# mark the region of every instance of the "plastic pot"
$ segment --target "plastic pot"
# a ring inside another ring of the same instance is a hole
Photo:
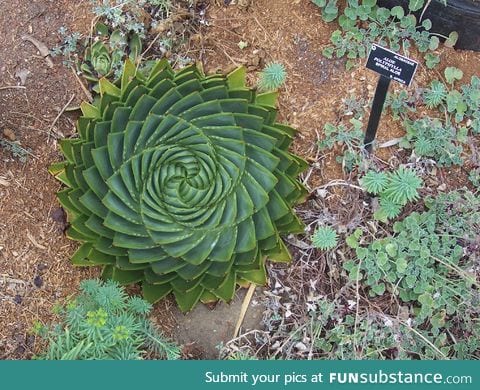
[[[480,51],[480,0],[447,0],[446,6],[441,2],[437,0],[432,0],[425,12],[423,18],[432,20],[432,27],[431,32],[437,33],[448,36],[451,31],[456,31],[460,35],[455,48],[459,49]],[[382,7],[391,8],[400,4],[406,11],[408,8],[408,0],[378,0],[377,4]],[[419,17],[422,11],[421,10],[414,13]]]

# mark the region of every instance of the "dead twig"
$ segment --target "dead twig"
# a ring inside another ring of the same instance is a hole
[[[50,139],[50,135],[55,125],[58,121],[61,116],[62,115],[73,100],[75,98],[75,94],[72,95],[72,96],[62,109],[60,111],[56,117],[47,131],[47,136],[48,140]]]
[[[4,87],[0,87],[0,90],[15,89],[26,89],[26,87],[24,86],[2,86]]]
[[[250,285],[243,302],[242,305],[240,312],[239,318],[237,322],[233,336],[234,339],[238,336],[240,328],[242,324],[247,310],[251,300],[256,287],[256,285],[252,283]]]
[[[92,95],[85,86],[79,77],[77,73],[73,67],[72,66],[70,67],[75,77],[82,89],[88,101],[92,103],[93,99]]]
[[[317,187],[312,190],[312,192],[317,190],[326,189],[330,187],[337,186],[343,186],[347,187],[352,188],[363,191],[363,188],[362,188],[358,186],[347,182],[343,180],[334,180],[324,185]]]

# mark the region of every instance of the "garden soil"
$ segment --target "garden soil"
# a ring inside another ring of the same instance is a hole
[[[58,116],[66,106],[76,107],[86,96],[78,78],[58,59],[44,58],[29,36],[51,49],[59,42],[58,28],[65,26],[71,31],[89,32],[94,15],[89,12],[90,2],[86,0],[0,0],[0,138],[16,142],[29,151],[25,164],[13,157],[10,151],[0,147],[0,359],[29,359],[38,349],[39,342],[28,332],[36,321],[46,324],[55,319],[51,311],[55,303],[62,302],[77,291],[80,280],[99,276],[98,269],[75,268],[68,262],[77,245],[64,236],[65,222],[54,193],[62,187],[47,172],[48,164],[61,160],[57,139],[74,135],[75,112]],[[336,25],[323,23],[316,7],[308,0],[211,0],[207,13],[208,24],[201,33],[192,37],[192,52],[208,72],[227,71],[240,64],[247,66],[249,80],[253,85],[258,71],[267,63],[274,60],[284,63],[289,74],[279,102],[280,120],[288,122],[299,130],[292,149],[312,164],[306,184],[312,190],[335,179],[346,179],[332,152],[321,156],[315,148],[326,122],[337,122],[342,115],[341,100],[352,95],[369,100],[373,95],[377,76],[361,66],[346,72],[343,60],[327,60],[320,54]],[[156,305],[153,318],[168,333],[187,345],[186,357],[215,358],[216,345],[231,338],[242,300],[238,298],[230,310],[223,305],[198,309],[185,316],[178,313],[170,299]],[[438,51],[442,58],[440,74],[445,66],[456,66],[463,70],[465,80],[480,72],[480,53],[466,52],[443,48]],[[438,186],[444,183],[449,190],[466,184],[467,168],[438,170]],[[403,131],[386,115],[381,121],[378,136],[380,143],[399,137]],[[440,75],[421,67],[411,88],[417,89],[426,85],[431,77]],[[259,310],[251,305],[244,329],[261,327]],[[393,148],[383,148],[375,153],[387,166],[397,158]],[[201,332],[194,331],[199,323],[203,323]],[[240,41],[249,45],[240,50]]]

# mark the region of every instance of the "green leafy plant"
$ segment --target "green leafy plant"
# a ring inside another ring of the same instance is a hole
[[[352,116],[356,119],[361,119],[365,114],[365,109],[368,105],[364,98],[358,98],[353,95],[352,96],[342,99],[343,111],[343,115],[348,116]]]
[[[322,17],[325,22],[330,22],[336,19],[338,15],[338,11],[337,0],[312,0],[312,2],[316,5],[321,8],[322,12]]]
[[[414,150],[417,156],[431,158],[440,166],[463,165],[463,145],[469,141],[469,136],[480,132],[480,78],[473,76],[470,83],[464,84],[459,88],[455,88],[455,83],[462,78],[462,73],[459,69],[451,67],[444,70],[445,81],[433,80],[425,90],[420,91],[418,96],[414,93],[408,93],[404,91],[390,95],[387,100],[387,105],[391,109],[394,119],[402,119],[407,134],[400,140],[400,147]],[[433,112],[421,119],[411,114],[416,112],[415,105],[423,103],[430,110],[438,109],[438,115]]]
[[[114,282],[110,281],[104,283],[97,280],[84,280],[80,286],[81,292],[65,306],[56,306],[55,312],[62,321],[49,329],[38,323],[34,325],[33,332],[45,339],[47,344],[44,352],[38,355],[36,359],[55,360],[136,360],[144,358],[148,352],[158,357],[177,360],[180,356],[180,347],[165,338],[154,326],[147,317],[151,310],[151,305],[138,297],[129,297],[121,287]]]
[[[284,83],[286,79],[287,74],[284,65],[280,63],[276,62],[272,62],[267,65],[260,73],[258,82],[258,86],[261,91],[272,91],[276,90],[281,87]]]
[[[0,147],[1,147],[10,152],[14,158],[17,158],[20,162],[24,163],[26,162],[29,155],[32,155],[32,151],[27,148],[22,147],[19,142],[20,141],[10,141],[6,139],[0,139]]]
[[[193,9],[194,5],[193,1],[183,2],[174,6],[171,0],[90,0],[92,11],[97,16],[97,22],[91,34],[86,37],[77,32],[69,33],[65,27],[58,29],[62,40],[60,44],[51,50],[52,56],[63,56],[64,64],[72,67],[89,81],[93,90],[98,93],[98,78],[105,77],[115,81],[120,76],[125,59],[129,58],[139,66],[141,71],[148,73],[154,61],[144,59],[140,61],[142,54],[142,42],[146,42],[152,51],[165,55],[168,51],[168,58],[179,67],[194,61],[179,51],[198,20]],[[192,17],[185,21],[181,29],[175,26],[175,17],[184,12],[192,11]]]
[[[417,99],[413,95],[408,93],[406,90],[402,89],[396,93],[392,93],[388,94],[385,103],[385,108],[390,107],[392,114],[394,120],[403,119],[412,113],[416,113],[416,107]]]
[[[478,305],[480,297],[478,293],[478,271],[473,265],[476,261],[475,249],[479,231],[480,201],[478,197],[467,191],[458,191],[425,199],[428,210],[422,213],[415,212],[393,225],[393,234],[383,238],[378,238],[367,244],[368,237],[364,237],[361,230],[347,238],[347,242],[355,251],[356,259],[345,262],[344,266],[353,282],[359,281],[370,288],[369,292],[371,296],[381,296],[388,292],[399,297],[401,306],[409,302],[412,306],[410,323],[422,337],[435,347],[436,351],[441,357],[454,356],[461,358],[465,356],[478,356],[480,346],[479,339],[480,333]]]
[[[372,43],[377,42],[396,51],[402,49],[407,55],[412,44],[421,52],[428,52],[426,59],[430,68],[439,63],[439,58],[433,53],[438,47],[440,42],[438,36],[429,32],[432,26],[431,20],[425,18],[419,26],[416,16],[412,13],[425,5],[425,1],[419,0],[409,3],[409,8],[407,14],[401,6],[396,6],[391,9],[377,7],[377,0],[348,0],[343,12],[337,19],[341,29],[334,31],[331,36],[331,45],[324,49],[323,53],[327,58],[347,56],[346,66],[348,70],[355,65],[354,60],[358,58],[365,58]],[[324,20],[329,21],[336,19],[336,2],[328,2],[321,1],[316,4],[321,7]],[[445,43],[449,47],[453,46],[459,35],[452,31]]]
[[[317,228],[311,238],[313,246],[322,250],[326,250],[335,248],[337,244],[338,240],[338,236],[336,232],[333,228],[326,226],[322,226]]]
[[[126,34],[133,32],[138,34],[143,38],[146,34],[147,27],[143,21],[147,15],[151,17],[154,23],[158,20],[162,20],[169,17],[173,9],[173,5],[171,0],[116,0],[113,5],[111,0],[90,0],[94,14],[103,20],[114,29],[119,29]]]
[[[388,173],[369,171],[360,179],[360,183],[367,192],[380,196],[380,208],[375,212],[374,217],[379,220],[385,222],[389,219],[397,217],[400,213],[403,207],[410,201],[416,200],[419,196],[418,191],[422,184],[422,181],[413,170],[407,169],[401,167],[394,171]]]
[[[311,351],[311,355],[318,359],[346,360],[393,359],[407,359],[430,356],[442,358],[437,352],[406,324],[393,317],[389,317],[382,313],[368,312],[356,312],[356,308],[349,308],[347,304],[340,299],[334,301],[324,298],[316,302],[314,310],[309,313],[309,317],[298,333],[298,337],[307,342],[307,351]]]
[[[439,80],[433,80],[428,88],[423,92],[423,99],[428,108],[439,108],[444,115],[449,119],[449,122],[459,124],[464,121],[463,125],[467,130],[472,129],[473,133],[480,133],[480,78],[474,75],[469,84],[464,84],[459,90],[454,87],[455,82],[462,79],[463,75],[462,71],[456,68],[450,67],[445,69],[444,74],[449,87]]]
[[[383,172],[377,172],[370,169],[360,180],[361,185],[365,188],[366,191],[375,195],[379,194],[385,190],[389,182],[389,178],[387,174]]]
[[[469,179],[473,186],[477,188],[478,189],[480,189],[480,168],[474,168],[476,169],[472,169],[469,174]]]
[[[280,261],[290,261],[290,255],[280,235],[284,233],[303,232],[303,225],[291,208],[305,197],[306,189],[295,179],[306,167],[305,161],[287,152],[295,131],[290,127],[276,122],[276,93],[257,94],[245,85],[246,70],[241,67],[227,76],[219,75],[206,76],[194,65],[175,73],[165,59],[155,65],[148,77],[137,72],[134,64],[127,60],[120,82],[116,85],[105,79],[100,80],[101,97],[93,104],[81,103],[83,115],[78,122],[79,139],[63,140],[60,145],[67,161],[52,165],[50,171],[68,187],[57,195],[66,212],[71,225],[67,232],[69,238],[83,242],[71,260],[79,266],[100,265],[104,267],[103,275],[122,284],[141,282],[145,299],[154,302],[173,292],[181,310],[188,311],[200,300],[205,303],[216,299],[231,300],[237,284],[266,283],[265,258]]]
[[[432,53],[428,53],[424,56],[426,67],[429,69],[434,69],[440,62],[440,57]]]
[[[364,135],[362,129],[363,125],[361,121],[352,117],[349,122],[352,126],[347,126],[342,123],[335,125],[328,123],[324,125],[324,137],[318,144],[319,149],[323,151],[334,148],[335,146],[339,147],[340,151],[339,155],[336,158],[337,162],[341,164],[343,169],[347,172],[350,172],[361,165],[363,158],[362,152]]]
[[[413,201],[419,198],[418,189],[422,186],[422,181],[413,170],[407,169],[401,167],[389,174],[389,181],[385,188],[380,194],[400,205],[405,205],[408,201]]]
[[[75,66],[76,70],[92,84],[93,91],[99,93],[99,87],[98,82],[100,78],[105,77],[112,79],[116,79],[120,77],[124,62],[127,57],[135,63],[140,56],[142,49],[142,45],[139,34],[132,32],[127,34],[119,30],[111,30],[104,24],[99,22],[95,27],[94,35],[81,41],[81,36],[75,33],[67,36],[66,30],[60,30],[64,37],[62,45],[52,50],[52,55],[62,55],[66,58],[65,63],[67,65]],[[81,57],[77,53],[81,47],[85,48]]]
[[[416,155],[423,157],[429,157],[434,159],[439,166],[461,165],[463,161],[461,157],[463,149],[460,141],[463,141],[461,133],[458,133],[454,126],[442,123],[439,119],[424,118],[419,120],[414,121],[406,120],[404,123],[406,127],[406,134],[400,142],[400,146],[404,148],[414,149]]]

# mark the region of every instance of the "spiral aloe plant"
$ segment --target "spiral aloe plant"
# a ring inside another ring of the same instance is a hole
[[[276,123],[275,93],[259,94],[245,86],[245,70],[240,68],[228,75],[205,76],[195,65],[174,73],[166,61],[158,61],[148,77],[137,73],[133,64],[127,60],[121,79],[116,84],[101,78],[100,85],[101,95],[94,104],[82,103],[83,115],[77,123],[79,138],[63,140],[60,145],[67,161],[52,165],[49,171],[68,187],[58,193],[59,200],[67,212],[70,225],[66,235],[83,243],[71,258],[75,265],[100,265],[104,267],[103,275],[122,284],[142,282],[144,297],[153,303],[172,291],[181,310],[188,311],[199,301],[232,300],[237,284],[264,284],[266,280],[265,258],[277,261],[290,261],[290,255],[279,234],[303,231],[302,225],[291,208],[305,196],[305,190],[295,177],[307,166],[303,160],[287,151],[295,131],[291,127]]]

